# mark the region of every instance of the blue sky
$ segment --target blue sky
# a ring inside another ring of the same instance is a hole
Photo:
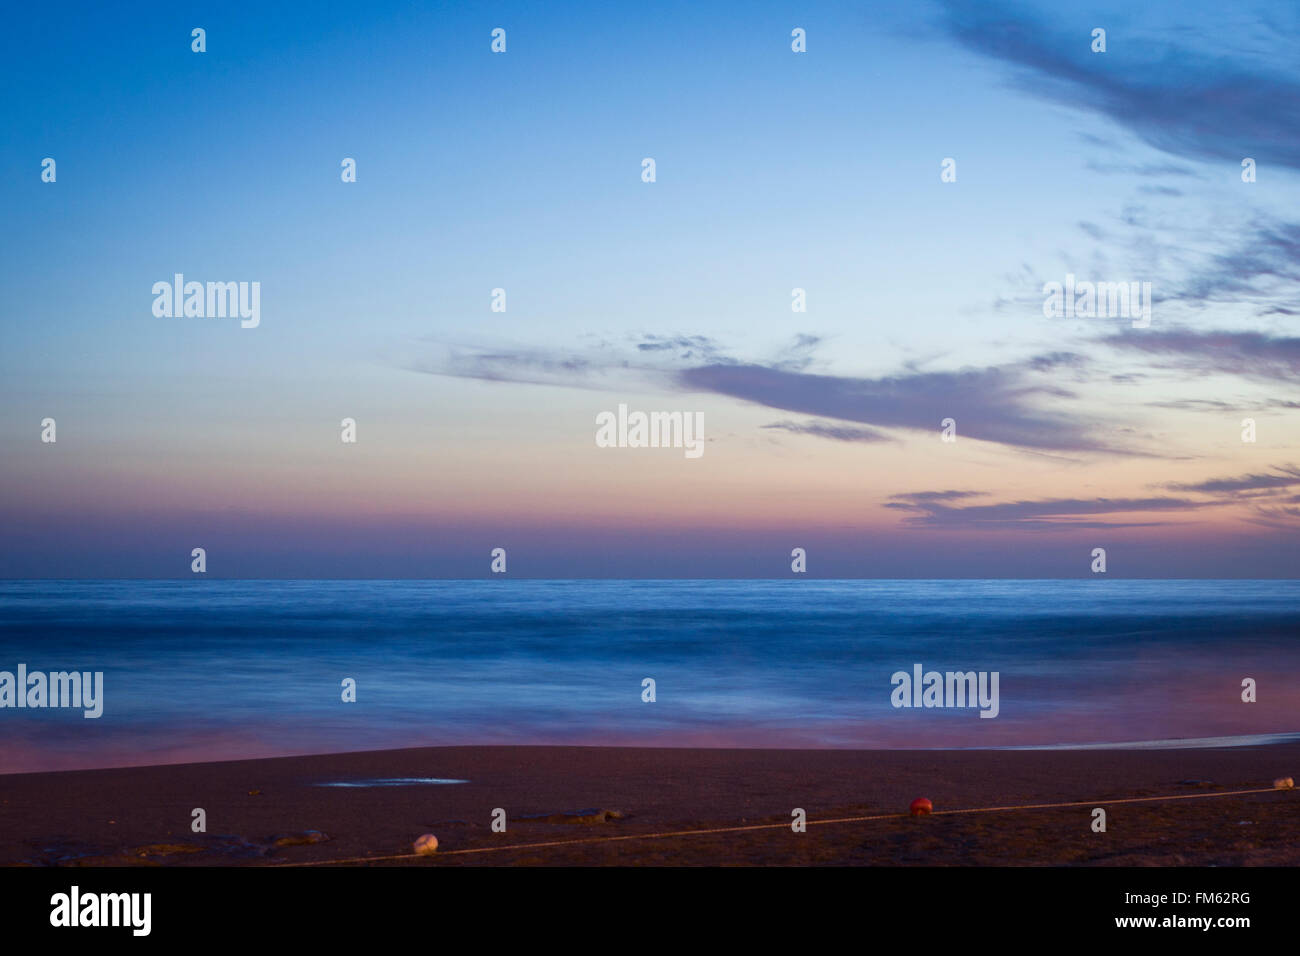
[[[478,575],[488,549],[516,534],[530,557],[521,574],[729,576],[786,572],[788,541],[817,540],[829,575],[1074,574],[1099,536],[1129,555],[1132,574],[1295,576],[1295,373],[1300,370],[1300,221],[1296,220],[1300,95],[1296,12],[1277,5],[937,3],[888,10],[841,4],[566,4],[73,7],[66,18],[17,14],[6,36],[0,201],[6,211],[0,437],[13,452],[0,467],[0,574],[188,574],[189,541],[220,539],[228,576]],[[594,414],[622,403],[703,411],[712,441],[703,463],[590,446]],[[1116,319],[1045,320],[1040,286],[1065,275],[1153,283],[1158,307],[1144,338]],[[153,316],[150,286],[179,272],[192,279],[262,283],[262,325]],[[361,423],[358,446],[339,448],[341,417]],[[939,420],[950,414],[964,439],[939,446]],[[40,445],[38,422],[57,418],[58,446]],[[1239,441],[1243,415],[1261,422],[1258,443]],[[807,289],[808,312],[790,312],[791,288]],[[489,51],[492,28],[507,29],[507,53]],[[357,159],[357,183],[339,181],[342,158]],[[207,30],[207,53],[190,51],[191,28]],[[508,290],[507,313],[488,310],[495,287]],[[1241,182],[1243,156],[1258,161],[1258,182]],[[792,28],[807,30],[808,52],[790,51]],[[1107,52],[1090,51],[1092,28],[1107,29]],[[955,184],[938,177],[945,156],[958,160]],[[57,183],[40,181],[45,156],[57,159]],[[645,156],[657,160],[657,182],[640,181]]]

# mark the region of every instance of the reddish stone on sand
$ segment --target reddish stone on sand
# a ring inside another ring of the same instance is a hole
[[[932,813],[933,809],[931,801],[927,798],[916,798],[910,805],[910,812],[912,816],[924,815]]]

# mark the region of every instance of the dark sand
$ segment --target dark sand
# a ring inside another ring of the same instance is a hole
[[[427,831],[438,835],[442,852],[433,857],[383,861],[388,865],[1292,865],[1300,863],[1300,790],[1111,806],[1110,799],[1271,787],[1275,777],[1300,777],[1300,743],[1259,747],[1152,751],[795,751],[547,747],[451,747],[139,768],[0,776],[0,865],[267,865],[410,854],[413,840]],[[842,816],[903,813],[915,796],[929,797],[937,810],[1085,800],[1087,806],[869,821],[790,829],[791,809],[804,807],[810,822]],[[773,829],[460,854],[444,851],[658,832],[776,823]],[[320,782],[399,777],[459,778],[468,784],[362,788],[318,788]],[[601,822],[551,822],[523,819],[591,810],[617,810],[628,816]],[[1092,806],[1107,808],[1108,832],[1091,832]],[[207,811],[207,834],[191,833],[191,810]],[[329,840],[274,846],[277,837],[308,841],[307,831],[322,831]],[[508,832],[491,832],[492,811],[506,809]]]

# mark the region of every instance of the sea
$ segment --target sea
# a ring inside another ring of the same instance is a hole
[[[84,709],[0,706],[0,773],[144,765],[440,745],[537,745],[893,749],[1234,746],[1300,738],[1300,580],[1078,580],[200,580],[0,581],[0,672],[102,672],[102,715],[86,718]],[[930,673],[998,675],[996,717],[944,693],[927,707],[896,678]]]

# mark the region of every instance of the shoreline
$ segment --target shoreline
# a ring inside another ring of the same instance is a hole
[[[432,747],[0,776],[0,865],[145,866],[310,864],[383,856],[382,865],[1300,865],[1299,792],[1270,789],[1275,778],[1300,776],[1300,741],[1252,746],[1161,749],[1019,750],[807,750],[522,746]],[[426,832],[437,835],[443,855],[410,858],[412,842]],[[907,806],[918,796],[933,800],[935,816],[907,818]],[[794,808],[804,809],[809,827],[800,834],[790,828]],[[1107,810],[1107,832],[1093,832],[1093,806]],[[202,809],[207,832],[192,831],[195,809]],[[504,811],[506,832],[492,830],[496,810]],[[820,820],[879,818],[828,826]]]
[[[649,745],[627,744],[523,744],[503,743],[481,744],[433,744],[350,751],[312,751],[251,757],[220,757],[212,759],[12,771],[0,771],[0,784],[13,777],[62,773],[73,774],[115,770],[144,770],[296,759],[315,757],[325,758],[374,753],[395,753],[420,750],[517,748],[588,750],[748,750],[806,752],[959,753],[1195,750],[1274,746],[1300,742],[1300,732],[1272,732],[1267,733],[1108,742],[1005,745],[978,747],[891,748],[885,747],[848,748],[844,747],[749,747],[740,745],[709,747],[689,743]]]

